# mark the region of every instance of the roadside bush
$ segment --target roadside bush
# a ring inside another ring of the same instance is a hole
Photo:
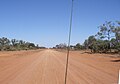
[[[1,38],[0,39],[0,51],[3,51],[1,50],[6,51],[10,51],[23,50],[35,49],[39,49],[39,47],[37,44],[37,48],[34,43],[26,42],[22,40],[18,40],[14,39],[10,40],[7,38],[3,37]]]

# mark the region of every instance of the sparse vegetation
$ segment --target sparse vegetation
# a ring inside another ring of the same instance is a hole
[[[87,49],[91,49],[91,52],[95,52],[94,53],[98,52],[103,53],[114,52],[119,53],[120,51],[120,22],[118,21],[115,23],[109,22],[105,22],[105,24],[104,24],[99,27],[100,31],[95,35],[87,37],[89,38],[87,39],[86,39],[83,45],[84,48]]]
[[[89,39],[86,39],[82,45],[79,43],[78,42],[75,46],[71,45],[70,48],[70,49],[75,50],[85,50],[90,49],[92,53],[109,53],[113,52],[116,53],[120,53],[120,22],[118,21],[117,21],[114,23],[113,24],[110,20],[110,22],[104,22],[106,23],[98,27],[99,29],[99,33],[98,31],[96,35],[92,35],[87,38]],[[57,44],[55,48],[60,49],[65,49],[67,48],[66,44],[59,44],[58,46]]]
[[[67,44],[63,43],[61,43],[57,45],[53,48],[58,49],[67,49]]]
[[[39,48],[38,44],[36,47],[35,44],[30,42],[26,42],[22,40],[18,40],[14,39],[11,40],[5,37],[1,37],[3,38],[0,38],[0,51],[9,51],[22,50],[36,49],[40,49]]]

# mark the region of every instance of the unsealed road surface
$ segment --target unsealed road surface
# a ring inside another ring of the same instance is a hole
[[[31,51],[24,51],[4,52],[0,52],[0,84],[64,84],[65,70],[66,58],[66,54],[65,52],[61,52],[52,50],[47,49],[49,50],[45,50],[39,51],[41,50]],[[67,84],[117,84],[118,80],[118,71],[120,68],[120,62],[114,60],[119,60],[119,58],[113,58],[106,55],[94,54],[89,54],[76,51],[72,52],[70,52],[69,66],[68,73]]]

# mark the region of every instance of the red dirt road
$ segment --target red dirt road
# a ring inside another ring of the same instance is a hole
[[[66,61],[66,53],[64,52],[60,52],[52,50],[41,50],[43,51],[38,50],[36,51],[24,51],[4,52],[0,52],[0,84],[64,84],[65,65]],[[68,75],[67,84],[117,84],[118,82],[118,71],[120,68],[120,62],[116,60],[119,60],[119,58],[113,58],[108,56],[110,55],[94,54],[89,54],[76,51],[71,51],[70,54],[69,66]]]

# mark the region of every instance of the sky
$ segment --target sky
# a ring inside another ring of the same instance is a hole
[[[36,44],[39,44],[39,46],[52,47],[60,43],[67,43],[68,41],[68,34],[70,21],[71,1],[72,0],[0,0],[0,38],[2,37],[6,37],[10,39],[14,38],[19,40],[21,39],[26,41],[33,42]],[[98,26],[102,25],[106,21],[120,21],[120,0],[74,0],[73,17],[72,29],[71,44],[74,45],[77,43],[83,43],[85,39],[87,39],[90,35],[94,35],[99,31]]]

